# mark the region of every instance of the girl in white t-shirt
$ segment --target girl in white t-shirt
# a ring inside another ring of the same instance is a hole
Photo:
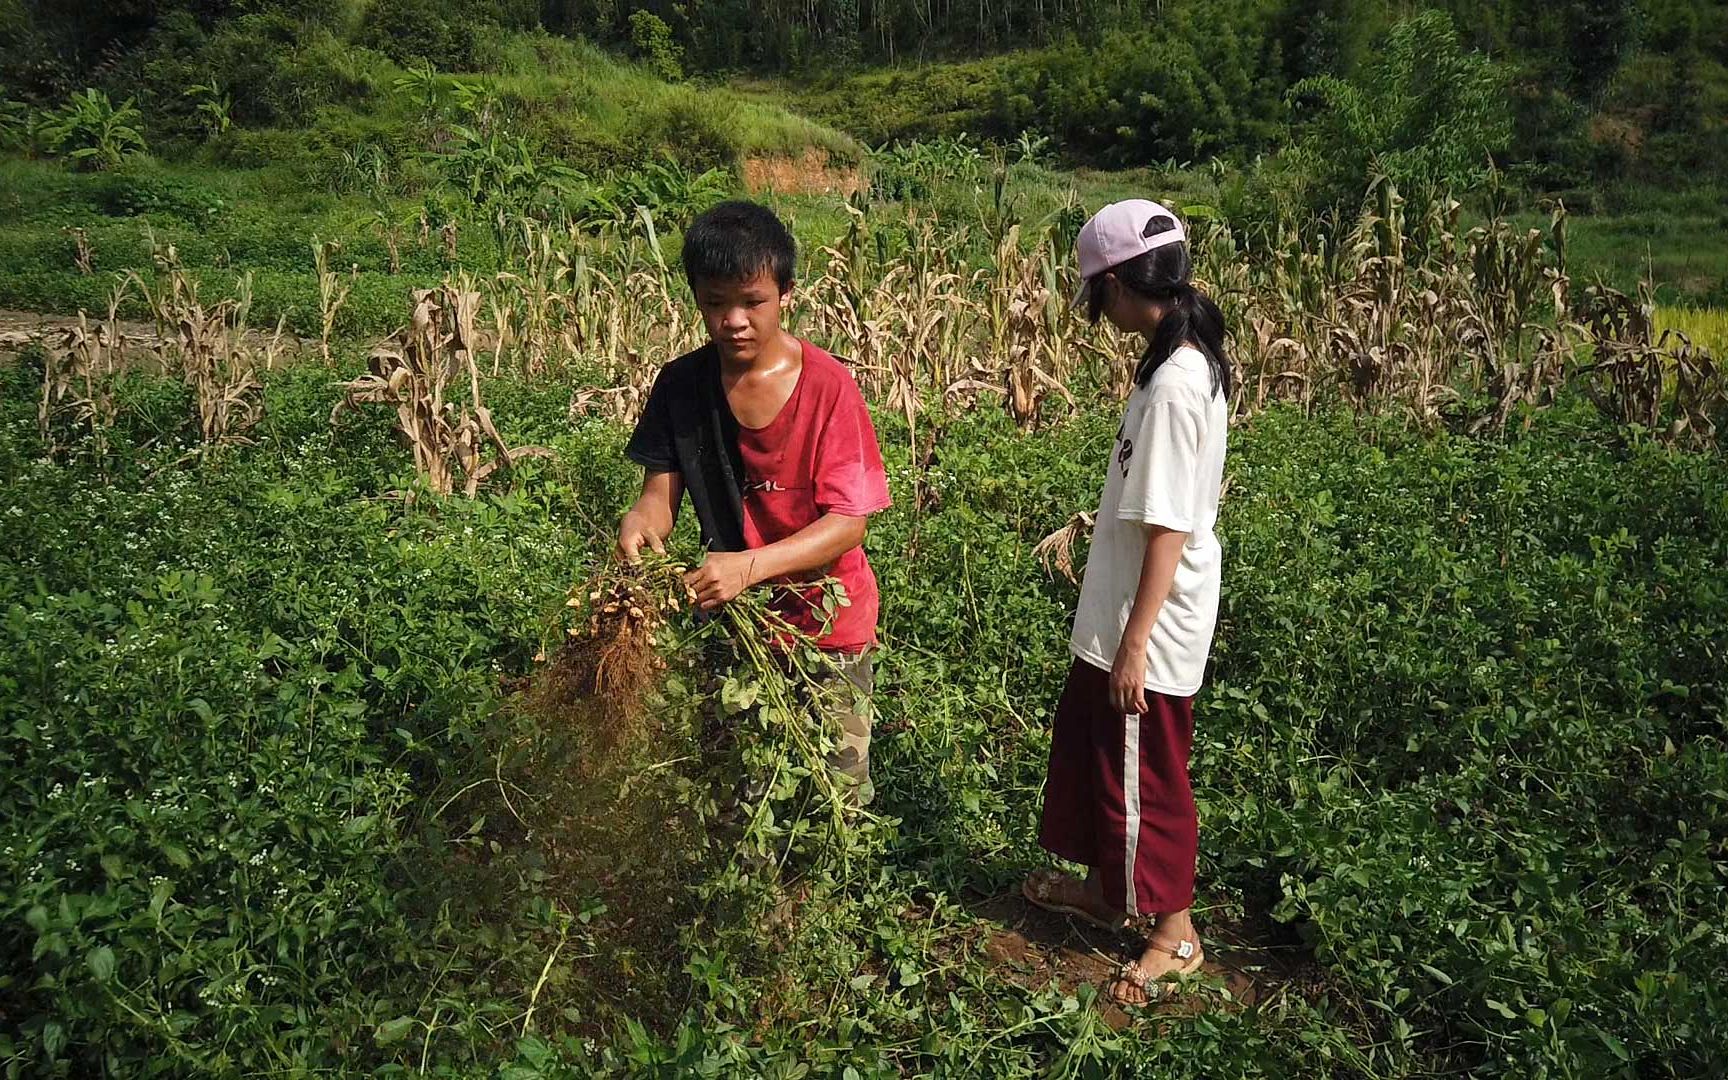
[[[1043,848],[1090,869],[1084,880],[1050,869],[1026,880],[1022,892],[1034,904],[1114,929],[1133,916],[1156,916],[1142,956],[1123,966],[1106,991],[1120,1005],[1146,1004],[1171,991],[1170,976],[1197,971],[1204,958],[1190,915],[1197,849],[1197,818],[1188,776],[1193,696],[1201,686],[1217,615],[1221,551],[1214,531],[1222,480],[1231,379],[1220,309],[1193,287],[1186,233],[1175,215],[1155,202],[1132,200],[1107,206],[1084,225],[1077,246],[1089,319],[1104,318],[1147,339],[1106,474],[1070,644],[1074,658],[1055,717],[1040,836]]]

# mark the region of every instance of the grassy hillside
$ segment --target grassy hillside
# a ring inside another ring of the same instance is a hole
[[[328,157],[359,148],[378,148],[411,174],[413,158],[447,137],[424,122],[444,104],[454,105],[471,122],[486,121],[511,136],[525,139],[551,160],[588,173],[665,157],[691,167],[731,165],[760,156],[802,157],[812,150],[842,165],[856,165],[863,151],[855,140],[768,102],[715,85],[671,82],[586,42],[536,33],[497,35],[481,70],[451,74],[404,68],[366,49],[330,47],[330,66],[341,70],[343,89],[289,122],[229,131],[210,142],[209,153],[223,164],[289,164],[316,178],[327,178],[334,165]]]
[[[855,184],[865,153],[856,140],[793,113],[764,96],[717,85],[674,82],[589,44],[543,33],[488,34],[479,71],[455,73],[403,67],[373,51],[324,34],[297,38],[254,73],[249,110],[227,89],[201,100],[207,111],[189,118],[170,107],[158,84],[184,85],[194,60],[220,52],[219,41],[178,52],[167,44],[138,62],[137,114],[127,121],[122,98],[106,98],[109,120],[137,130],[138,146],[118,146],[110,168],[92,169],[43,134],[58,110],[13,113],[16,152],[0,162],[0,306],[62,314],[105,309],[120,271],[149,271],[168,246],[213,298],[235,295],[242,275],[251,274],[255,317],[309,334],[320,324],[312,242],[336,242],[327,259],[351,292],[334,329],[340,334],[377,334],[394,327],[408,287],[429,285],[457,268],[486,275],[506,269],[508,236],[523,219],[581,227],[631,226],[646,209],[658,230],[672,233],[699,208],[742,189],[746,174]],[[827,199],[817,242],[828,242],[845,226],[839,202]],[[125,310],[141,315],[141,300],[131,297]],[[230,79],[249,69],[236,62],[227,69]]]
[[[1179,206],[1210,205],[1239,227],[1286,218],[1287,202],[1315,191],[1314,172],[1341,207],[1360,197],[1368,171],[1390,160],[1418,160],[1447,133],[1417,125],[1386,152],[1327,169],[1329,143],[1358,146],[1355,129],[1277,135],[1241,54],[1206,63],[1206,34],[1189,20],[1183,64],[1203,64],[1208,79],[1189,81],[1132,34],[956,64],[861,72],[799,88],[771,81],[687,82],[668,63],[637,63],[575,38],[481,26],[459,54],[462,71],[438,71],[412,56],[413,40],[379,40],[354,10],[323,25],[249,15],[205,29],[168,20],[103,76],[110,109],[125,110],[120,91],[135,95],[138,146],[118,146],[102,172],[47,132],[61,108],[13,109],[0,129],[23,153],[0,165],[0,305],[61,314],[105,307],[118,270],[151,268],[153,251],[168,244],[215,296],[233,295],[250,271],[257,316],[309,334],[320,326],[311,240],[340,242],[328,265],[348,273],[350,294],[333,327],[340,334],[378,334],[393,327],[407,287],[429,285],[456,268],[487,275],[510,269],[509,240],[517,221],[644,230],[644,209],[665,252],[689,214],[725,195],[754,192],[788,216],[808,252],[837,241],[850,228],[845,196],[868,184],[868,198],[891,217],[980,221],[965,241],[972,255],[987,256],[1000,222],[1069,220],[1110,199],[1149,193]],[[1571,196],[1576,277],[1604,276],[1623,289],[1651,274],[1664,302],[1708,307],[1728,297],[1728,248],[1715,189],[1664,196],[1633,183]],[[1225,151],[1241,156],[1278,138],[1296,139],[1267,163],[1188,165],[1181,155]],[[1111,146],[1114,170],[1075,169],[1059,150]],[[1384,77],[1419,83],[1420,72],[1388,63]],[[1518,188],[1535,224],[1546,219],[1532,190]],[[1152,88],[1131,102],[1123,96],[1124,78]]]

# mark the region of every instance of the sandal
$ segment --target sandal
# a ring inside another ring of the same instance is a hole
[[[1120,931],[1126,924],[1126,917],[1119,917],[1113,922],[1107,922],[1084,908],[1063,903],[1055,898],[1057,882],[1078,880],[1049,868],[1035,872],[1022,883],[1021,892],[1026,901],[1044,910],[1075,917],[1097,928],[1109,931]]]
[[[1183,962],[1181,966],[1154,977],[1140,967],[1138,960],[1130,961],[1119,968],[1116,976],[1105,990],[1110,1001],[1120,1007],[1143,1007],[1169,999],[1181,991],[1181,984],[1172,978],[1189,975],[1199,970],[1204,960],[1204,953],[1196,940],[1184,939],[1173,946],[1149,942],[1149,946],[1167,952]],[[1144,995],[1145,1001],[1129,1000],[1120,989],[1125,983]]]

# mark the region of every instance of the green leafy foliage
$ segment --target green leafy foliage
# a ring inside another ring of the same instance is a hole
[[[129,98],[116,107],[104,92],[92,88],[74,96],[49,120],[44,132],[50,151],[66,158],[82,170],[99,171],[117,168],[128,156],[144,152],[147,146],[137,126],[142,115]]]
[[[987,163],[985,153],[963,136],[885,145],[874,153],[871,160],[871,192],[880,198],[913,202],[928,202],[941,188],[954,183],[965,186],[978,184],[982,180]]]
[[[837,80],[806,97],[815,115],[873,143],[970,135],[1007,143],[1028,130],[1048,138],[1072,157],[1118,165],[1227,153],[1244,157],[1269,144],[1279,127],[1283,83],[1271,56],[1263,12],[1252,6],[1196,4],[1169,11],[1156,28],[1113,31],[1081,42],[956,64],[868,73]]]
[[[455,143],[451,151],[438,156],[439,165],[447,180],[477,207],[519,213],[531,210],[536,202],[565,188],[579,175],[573,170],[539,159],[527,141],[520,137],[510,138],[497,133],[484,134],[471,128],[457,127],[453,132]]]
[[[1000,894],[1041,858],[1032,841],[1073,586],[1041,571],[1031,546],[1092,497],[1117,418],[1093,411],[1030,439],[992,413],[943,418],[934,459],[909,460],[898,420],[879,418],[897,505],[875,522],[869,544],[884,598],[875,764],[882,829],[850,864],[801,818],[809,770],[773,787],[759,840],[821,868],[819,912],[766,939],[721,901],[759,896],[751,877],[707,877],[673,957],[620,954],[630,924],[566,881],[554,888],[501,798],[524,810],[545,792],[501,787],[496,747],[555,736],[502,715],[499,677],[526,672],[636,484],[611,424],[566,420],[566,387],[496,379],[486,393],[511,438],[554,444],[561,458],[478,500],[389,500],[413,472],[384,419],[327,428],[329,373],[273,374],[256,445],[186,467],[185,402],[148,377],[124,383],[103,485],[89,445],[57,463],[41,459],[27,370],[0,372],[0,517],[19,541],[0,567],[0,995],[21,1072],[429,1068],[455,1075],[793,1074],[1092,1075],[1709,1075],[1720,1069],[1722,932],[1728,757],[1722,738],[1727,483],[1721,458],[1624,441],[1563,404],[1505,443],[1273,410],[1234,432],[1223,532],[1229,554],[1213,683],[1199,700],[1195,753],[1207,924],[1264,911],[1314,954],[1322,990],[1112,1033],[1082,996],[1021,987],[977,950],[972,898]],[[722,766],[750,772],[795,766],[759,682],[740,667],[719,700],[752,734]],[[641,779],[661,807],[703,797],[668,742]],[[705,706],[689,680],[665,693],[668,718]],[[622,863],[621,888],[652,853]]]
[[[1388,36],[1385,48],[1350,82],[1331,76],[1316,76],[1299,83],[1289,92],[1297,112],[1297,143],[1281,165],[1303,191],[1296,197],[1313,209],[1337,211],[1358,198],[1366,182],[1377,174],[1389,178],[1402,190],[1425,202],[1442,192],[1472,190],[1491,166],[1491,155],[1504,148],[1511,133],[1504,76],[1486,57],[1466,51],[1447,16],[1432,12],[1398,24]]]
[[[674,43],[670,26],[656,14],[647,10],[639,10],[631,14],[629,21],[631,42],[638,56],[660,77],[669,81],[679,81],[683,76],[680,48]]]
[[[462,14],[455,5],[443,0],[375,0],[367,9],[359,41],[404,65],[421,63],[446,71],[472,70],[475,54],[475,20]]]
[[[573,209],[573,217],[583,225],[632,226],[645,210],[655,223],[681,229],[700,212],[724,198],[733,188],[732,177],[718,169],[698,171],[685,168],[672,159],[659,162],[646,162],[639,168],[615,173],[604,183],[591,187]]]
[[[232,99],[214,79],[206,83],[195,84],[187,89],[186,96],[194,102],[196,111],[204,123],[206,132],[211,138],[228,132],[232,125]]]

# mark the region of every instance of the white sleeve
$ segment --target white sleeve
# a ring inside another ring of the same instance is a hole
[[[1117,512],[1118,519],[1185,532],[1193,532],[1203,419],[1197,411],[1183,402],[1168,399],[1149,402],[1128,450],[1122,495]]]

